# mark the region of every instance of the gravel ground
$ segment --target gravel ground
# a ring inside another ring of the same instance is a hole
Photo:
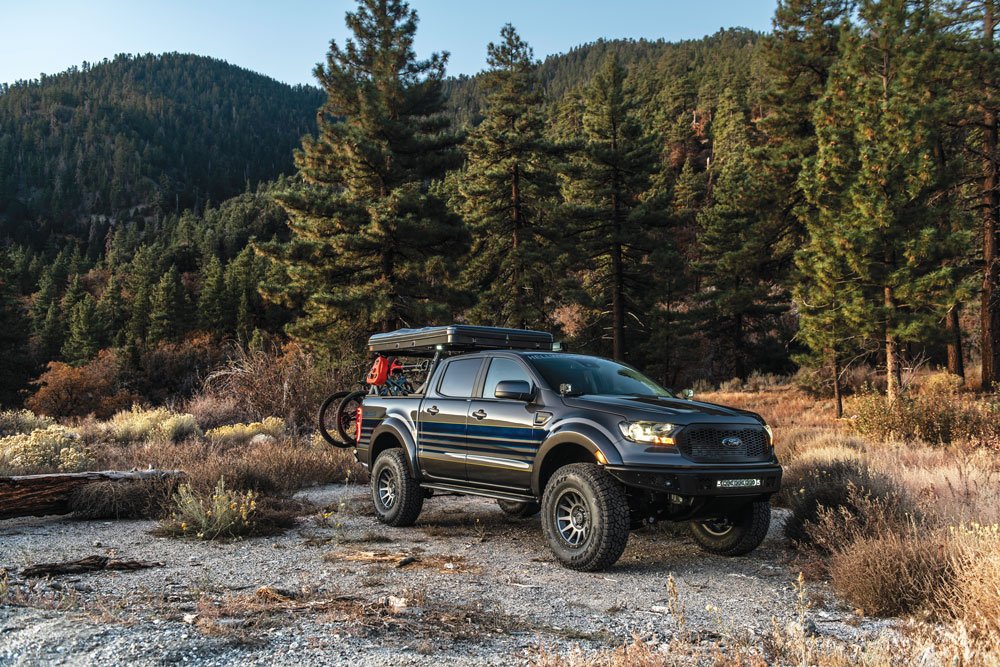
[[[543,543],[538,519],[509,520],[492,501],[467,497],[434,497],[426,503],[417,527],[389,529],[373,519],[366,486],[327,486],[306,491],[298,496],[328,510],[304,517],[296,528],[282,535],[229,542],[202,542],[151,536],[149,521],[81,522],[63,518],[23,519],[0,522],[0,562],[8,574],[0,583],[0,665],[131,665],[191,664],[308,665],[351,663],[357,665],[526,664],[543,655],[588,653],[617,646],[635,636],[662,643],[684,629],[707,647],[717,647],[732,637],[761,638],[775,621],[783,626],[799,619],[796,577],[780,534],[781,512],[776,510],[768,540],[751,556],[729,559],[703,554],[682,531],[647,529],[633,533],[621,561],[607,573],[575,573],[556,565]],[[809,586],[806,628],[846,641],[863,642],[887,630],[887,622],[859,619],[832,604],[832,596],[821,586]],[[26,582],[17,575],[28,564],[75,559],[94,554],[155,561],[164,565],[138,571],[110,571]]]

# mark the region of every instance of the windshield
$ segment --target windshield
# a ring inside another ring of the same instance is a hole
[[[660,396],[671,397],[671,393],[631,367],[610,360],[594,357],[563,354],[529,355],[528,359],[544,379],[550,388],[565,395],[576,396],[588,394],[599,395],[642,396]]]

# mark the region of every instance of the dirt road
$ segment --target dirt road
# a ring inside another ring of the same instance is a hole
[[[417,527],[391,530],[372,517],[366,486],[327,486],[299,494],[328,511],[304,518],[296,528],[280,536],[211,543],[150,536],[153,521],[81,522],[61,518],[0,521],[0,562],[9,574],[0,584],[0,665],[43,664],[100,665],[220,664],[351,665],[525,664],[547,655],[586,655],[639,637],[660,644],[681,632],[715,651],[739,636],[751,642],[767,633],[774,621],[782,626],[798,621],[800,608],[795,572],[779,531],[781,515],[777,510],[767,542],[751,556],[729,560],[703,554],[683,532],[655,529],[634,532],[621,562],[604,574],[573,573],[554,563],[543,543],[538,519],[510,520],[491,501],[466,497],[435,497],[427,502]],[[808,588],[805,596],[812,606],[805,612],[808,631],[862,642],[885,630],[887,622],[857,619],[819,586]],[[26,582],[18,574],[25,565],[78,558],[92,554],[158,561],[164,566],[133,572],[107,572]]]

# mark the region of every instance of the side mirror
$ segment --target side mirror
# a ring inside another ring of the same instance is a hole
[[[684,389],[681,393],[681,397],[687,400],[692,400],[695,394],[694,390],[689,388],[690,389]]]
[[[505,399],[529,402],[534,398],[534,390],[532,386],[529,382],[521,380],[508,380],[498,382],[495,389],[494,396],[499,399]]]

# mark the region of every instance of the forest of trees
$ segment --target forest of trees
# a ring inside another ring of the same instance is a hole
[[[0,274],[3,359],[0,402],[14,402],[49,360],[83,365],[108,348],[137,364],[151,346],[204,334],[241,343],[289,337],[317,351],[356,349],[375,330],[457,321],[552,330],[577,349],[627,360],[670,385],[816,368],[831,392],[844,370],[863,362],[882,369],[890,396],[899,391],[902,368],[928,360],[961,375],[968,360],[982,360],[983,387],[1000,380],[1000,194],[998,190],[996,0],[781,0],[769,35],[734,28],[686,42],[600,41],[539,62],[512,26],[503,26],[486,50],[488,69],[475,77],[446,78],[446,54],[419,60],[412,49],[418,16],[403,0],[361,0],[347,18],[354,35],[314,70],[322,89],[292,88],[212,60],[189,56],[127,57],[0,90],[0,234],[7,239]]]

